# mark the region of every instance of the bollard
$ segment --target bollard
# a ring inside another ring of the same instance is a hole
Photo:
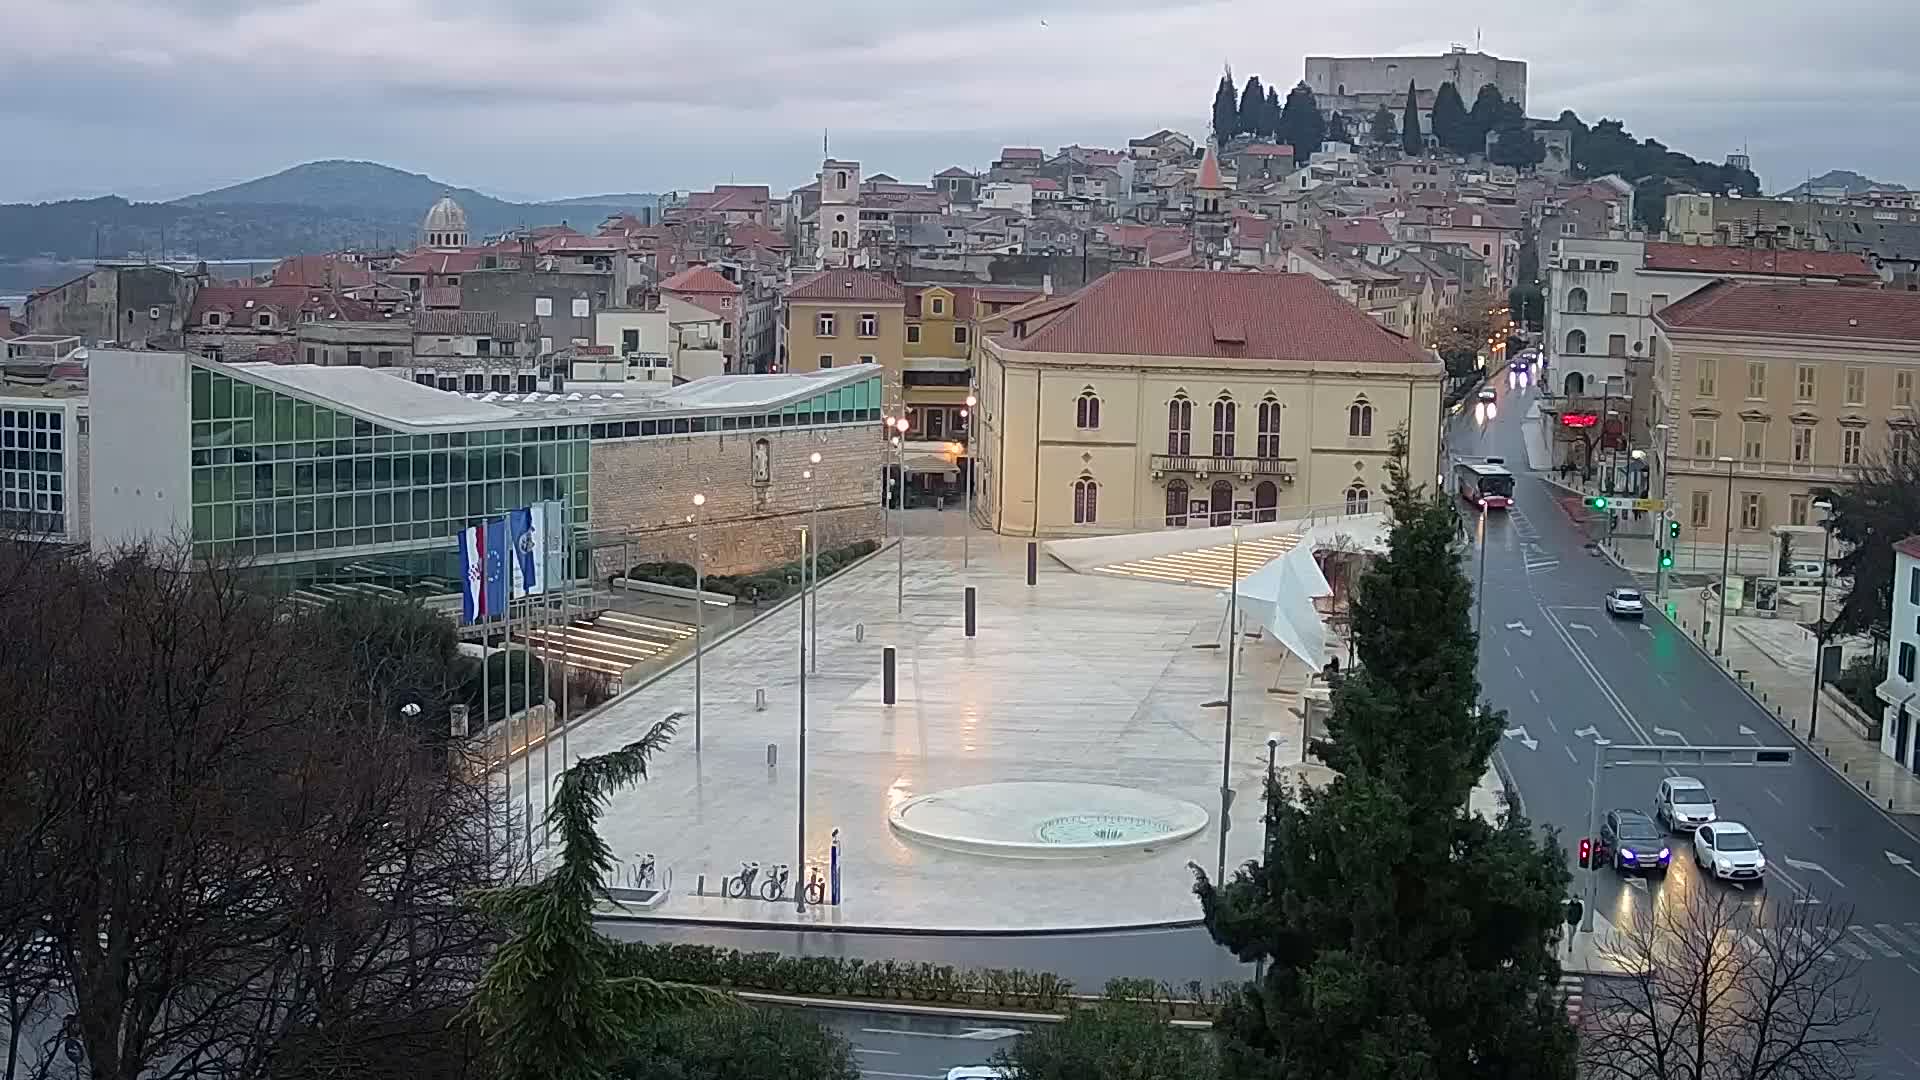
[[[755,711],[765,711],[767,707],[767,700],[766,691],[763,687],[756,690]]]
[[[1842,769],[1843,775],[1847,774],[1849,770],[1849,764],[1843,761],[1842,765]]]
[[[1865,793],[1870,795],[1871,791],[1871,781],[1870,778],[1863,781],[1863,789]]]
[[[896,655],[895,648],[890,646],[883,649],[883,704],[890,706],[896,703]]]
[[[855,634],[856,643],[864,643],[864,622],[856,623]]]
[[[1026,582],[1029,587],[1035,586],[1037,579],[1037,542],[1030,541],[1027,545],[1027,561]]]
[[[696,890],[695,895],[700,896],[705,896],[704,885],[705,874],[699,874],[696,880]]]
[[[838,907],[841,901],[840,850],[840,830],[836,826],[831,833],[829,877],[830,893],[830,904]]]
[[[966,637],[971,638],[976,637],[976,586],[967,586],[964,591],[964,631]]]
[[[766,748],[767,765],[770,769],[777,766],[777,744],[770,742]]]

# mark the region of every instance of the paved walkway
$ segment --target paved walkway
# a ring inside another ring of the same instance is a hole
[[[1815,735],[1809,740],[1807,734],[1813,698],[1814,638],[1789,611],[1776,619],[1737,615],[1727,618],[1723,645],[1719,627],[1711,638],[1703,636],[1711,597],[1703,602],[1704,589],[1682,589],[1669,592],[1665,607],[1675,622],[1711,654],[1718,644],[1723,650],[1719,662],[1751,693],[1786,723],[1796,739],[1816,752],[1862,794],[1900,817],[1908,829],[1920,834],[1920,778],[1880,751],[1879,742],[1868,739],[1863,717],[1830,686],[1823,688]],[[1846,660],[1868,649],[1865,641],[1840,641]],[[1816,613],[1810,608],[1802,613],[1810,621]]]
[[[960,565],[959,515],[914,515],[906,546],[905,615],[895,615],[896,559],[891,549],[823,584],[819,612],[819,672],[808,677],[806,862],[825,867],[835,831],[840,841],[843,903],[799,915],[792,904],[693,895],[702,875],[709,895],[745,861],[795,863],[799,606],[792,603],[716,645],[703,658],[703,746],[693,749],[693,664],[683,663],[571,731],[568,748],[575,758],[614,749],[672,710],[690,714],[651,779],[613,796],[601,831],[620,860],[650,851],[673,876],[670,898],[650,914],[696,919],[941,930],[1058,929],[1157,924],[1197,920],[1189,860],[1213,871],[1218,858],[1223,709],[1204,706],[1224,693],[1223,604],[1216,590],[1077,574],[1043,557],[1036,588],[1024,585],[1026,542],[974,534],[970,571]],[[1138,788],[1191,802],[1208,813],[1200,833],[1149,851],[1072,860],[996,858],[935,848],[904,838],[888,827],[888,810],[915,796],[980,783],[1025,780],[1076,781]],[[1237,682],[1228,783],[1238,795],[1226,848],[1230,867],[1259,853],[1261,785],[1272,731],[1282,766],[1302,760],[1302,723],[1296,712],[1308,672],[1272,642],[1248,637]],[[898,704],[882,705],[881,647],[898,648]],[[962,589],[978,587],[978,637],[962,635]],[[1484,811],[1497,807],[1497,780],[1475,797]]]

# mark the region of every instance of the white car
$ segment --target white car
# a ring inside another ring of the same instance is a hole
[[[1716,805],[1702,781],[1689,776],[1675,776],[1662,780],[1656,795],[1655,806],[1655,819],[1670,831],[1689,832],[1717,820]]]
[[[1616,588],[1609,591],[1604,598],[1605,609],[1611,616],[1631,618],[1643,618],[1645,609],[1644,598],[1639,591],[1629,588]]]
[[[1698,827],[1694,832],[1693,846],[1696,865],[1719,880],[1760,883],[1765,872],[1766,860],[1761,850],[1761,842],[1741,823],[1730,821],[1720,821]]]
[[[1008,1080],[1008,1074],[996,1068],[989,1066],[961,1066],[952,1068],[946,1073],[946,1080]]]

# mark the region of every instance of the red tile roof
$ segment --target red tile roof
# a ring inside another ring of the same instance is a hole
[[[660,289],[665,292],[736,295],[741,291],[740,287],[709,266],[703,264],[682,271],[667,278],[660,283]]]
[[[372,306],[322,290],[293,286],[223,285],[203,287],[196,295],[187,319],[188,329],[205,330],[205,315],[214,310],[224,314],[222,329],[255,329],[255,318],[263,311],[274,315],[274,332],[290,329],[300,322],[302,314],[310,312],[320,321],[366,321],[376,319]]]
[[[1780,251],[1689,245],[1676,243],[1650,242],[1645,245],[1645,264],[1646,269],[1711,273],[1759,274],[1806,277],[1874,279],[1875,275],[1865,258],[1858,254],[1830,252]]]
[[[1198,189],[1220,189],[1224,187],[1217,157],[1217,152],[1213,145],[1208,144],[1196,183]]]
[[[1060,190],[1058,182],[1049,178],[1040,177],[1031,181],[1031,186],[1034,191],[1056,191]]]
[[[1287,144],[1252,144],[1241,150],[1243,154],[1260,157],[1277,157],[1281,156],[1290,157],[1294,156],[1294,150],[1292,146]]]
[[[619,236],[587,236],[571,233],[565,233],[544,237],[537,241],[536,249],[544,254],[580,252],[589,253],[600,253],[623,252],[627,247],[626,238]]]
[[[780,232],[756,223],[749,222],[733,226],[728,233],[728,245],[735,247],[757,247],[772,251],[786,250],[789,246],[784,236]]]
[[[480,251],[463,250],[450,252],[418,251],[394,262],[388,267],[387,274],[415,275],[432,275],[461,274],[481,268],[483,255]]]
[[[1045,156],[1043,151],[1038,148],[1016,147],[1004,147],[1000,154],[1000,160],[1044,160]]]
[[[785,295],[788,300],[905,303],[905,290],[890,277],[868,270],[828,270],[798,281],[786,290]]]
[[[422,290],[422,306],[431,309],[458,309],[461,304],[461,289],[457,286],[428,287]]]
[[[1394,241],[1385,226],[1378,218],[1364,218],[1338,219],[1328,222],[1326,230],[1329,243],[1343,245],[1391,245]]]
[[[970,171],[958,166],[954,166],[943,170],[935,174],[936,178],[971,178],[975,175]]]
[[[271,278],[272,285],[317,288],[353,288],[373,284],[372,272],[363,264],[346,260],[336,253],[296,256],[284,259],[274,267]]]
[[[1911,558],[1920,559],[1920,535],[1908,537],[1896,542],[1892,546],[1896,552]]]
[[[1428,363],[1431,358],[1345,301],[1325,285],[1305,275],[1197,270],[1127,269],[1105,275],[1073,297],[1070,307],[1026,336],[1001,340],[1010,347],[1035,352],[1405,364]],[[1015,323],[1016,335],[1027,326],[1025,320]]]
[[[1838,344],[1875,342],[1920,345],[1920,293],[1824,284],[1718,280],[1655,313],[1655,321],[1666,330],[1823,340]]]

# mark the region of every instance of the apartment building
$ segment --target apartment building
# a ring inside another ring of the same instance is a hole
[[[808,372],[875,362],[883,368],[888,406],[898,406],[904,368],[906,291],[891,276],[868,270],[834,269],[806,276],[787,288],[783,297],[783,315],[779,330],[779,371]]]
[[[1920,374],[1920,293],[1782,282],[1716,281],[1654,313],[1652,412],[1666,428],[1653,443],[1654,483],[1683,527],[1682,546],[1719,552],[1723,542],[1748,555],[1770,549],[1770,528],[1817,524],[1812,489],[1849,481],[1869,456],[1910,451],[1916,426],[1915,383]]]

